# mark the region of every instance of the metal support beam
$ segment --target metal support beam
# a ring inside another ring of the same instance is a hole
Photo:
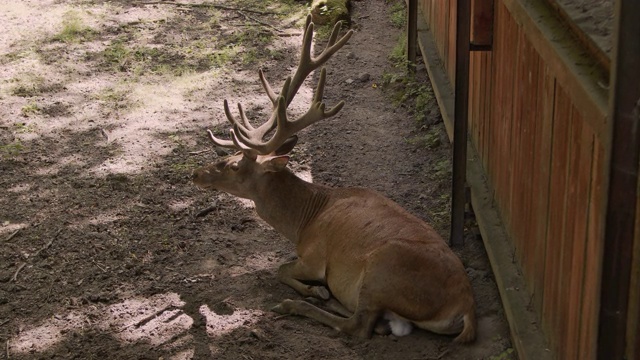
[[[470,25],[471,11],[470,0],[457,0],[456,43],[455,85],[454,116],[453,164],[451,232],[450,246],[460,246],[464,244],[464,219],[466,203],[466,193],[465,189],[466,175],[467,146],[469,78],[470,46]]]
[[[628,302],[630,286],[639,286],[630,284],[632,254],[638,193],[638,169],[640,158],[640,42],[638,38],[640,34],[640,1],[617,0],[616,4],[614,48],[610,80],[610,117],[612,125],[611,155],[609,164],[609,182],[605,224],[604,251],[602,267],[601,296],[598,339],[598,359],[624,359],[626,350]]]
[[[409,70],[414,70],[415,66],[417,50],[417,30],[418,8],[418,0],[408,0],[407,21],[407,58],[408,62]]]

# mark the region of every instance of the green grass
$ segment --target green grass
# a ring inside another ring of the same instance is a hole
[[[39,114],[42,112],[42,108],[35,102],[34,101],[30,102],[21,108],[21,114],[26,117],[30,116],[31,115]]]
[[[22,152],[24,151],[24,147],[20,141],[17,140],[13,142],[8,144],[2,145],[0,145],[0,154],[4,158],[12,157],[18,155]]]
[[[406,23],[406,7],[404,1],[396,1],[391,5],[390,10],[390,20],[393,26],[397,28],[401,28],[405,27]]]
[[[391,98],[396,106],[412,102],[411,108],[414,112],[416,121],[421,124],[425,119],[428,108],[433,98],[433,94],[431,88],[426,84],[417,80],[413,71],[409,71],[411,65],[406,58],[406,37],[404,33],[400,35],[396,44],[389,55],[388,58],[392,65],[392,68],[383,72],[382,79],[382,85],[391,92]]]
[[[53,41],[68,43],[75,43],[90,40],[96,35],[96,32],[92,29],[84,25],[77,12],[75,11],[68,11],[63,17],[62,23],[63,27],[60,32],[52,37]]]

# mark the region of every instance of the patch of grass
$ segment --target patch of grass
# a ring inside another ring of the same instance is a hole
[[[77,12],[75,11],[70,11],[64,14],[62,23],[63,27],[60,33],[53,36],[52,40],[55,41],[67,43],[74,43],[90,40],[95,36],[96,32],[92,29],[84,25]]]
[[[404,1],[396,1],[391,5],[390,10],[390,20],[393,26],[397,28],[401,28],[405,27],[406,23],[406,6]]]
[[[513,359],[514,348],[509,348],[507,349],[501,353],[495,356],[491,356],[490,359],[491,360],[504,360]]]
[[[5,158],[12,157],[18,155],[22,152],[24,151],[24,147],[21,142],[17,140],[13,142],[5,145],[0,145],[0,153],[4,159]]]
[[[22,122],[20,123],[16,123],[14,124],[15,132],[18,133],[31,133],[35,132],[35,126],[36,125],[23,123]]]
[[[130,107],[132,103],[129,99],[129,91],[121,89],[111,88],[112,87],[104,89],[97,94],[92,97],[95,99],[101,101],[107,105],[107,107],[114,109],[122,109]]]
[[[42,108],[34,101],[31,101],[26,105],[21,108],[21,115],[25,117],[32,115],[40,114],[42,112]]]
[[[392,92],[391,97],[396,106],[413,102],[411,108],[413,111],[417,122],[421,123],[425,120],[429,105],[433,98],[433,94],[431,88],[426,84],[417,80],[413,71],[409,71],[411,65],[405,57],[406,47],[405,37],[403,33],[394,47],[388,57],[392,65],[392,69],[383,73],[382,78],[382,83],[384,87]]]
[[[407,143],[412,144],[410,145],[425,147],[429,149],[434,149],[440,146],[442,142],[441,143],[441,138],[439,133],[439,129],[435,127],[431,127],[427,133],[423,135],[419,135],[414,137],[407,140]]]
[[[11,95],[26,98],[38,96],[44,93],[62,90],[64,86],[59,83],[47,83],[43,76],[27,73],[17,78],[12,79],[9,81],[17,84],[11,88],[10,93]]]

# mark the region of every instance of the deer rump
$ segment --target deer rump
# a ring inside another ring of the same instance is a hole
[[[409,334],[413,325],[436,333],[451,335],[463,332],[456,340],[462,342],[472,341],[475,336],[475,308],[470,285],[462,263],[432,227],[377,192],[364,188],[332,189],[316,185],[321,193],[327,192],[327,203],[299,234],[296,250],[299,257],[295,262],[297,267],[306,270],[299,280],[311,280],[326,284],[331,294],[339,303],[327,301],[328,309],[340,314],[336,315],[318,308],[313,309],[303,301],[287,301],[273,309],[278,312],[301,315],[313,318],[338,330],[362,337],[370,337],[373,332],[401,336]],[[315,291],[311,285],[309,293],[302,294],[323,298],[320,291]]]
[[[302,295],[316,300],[285,300],[274,308],[275,312],[307,316],[346,333],[366,338],[374,333],[404,335],[410,333],[413,325],[441,334],[459,334],[455,341],[468,342],[475,338],[475,307],[470,284],[461,261],[430,226],[378,193],[367,189],[335,189],[305,182],[287,170],[288,154],[296,144],[297,132],[319,121],[336,115],[344,105],[344,100],[327,110],[323,101],[326,72],[322,67],[314,96],[307,112],[296,119],[288,119],[287,108],[308,75],[320,67],[345,44],[354,32],[350,30],[338,40],[341,24],[336,24],[325,48],[318,56],[311,56],[313,25],[307,17],[299,65],[294,74],[286,80],[279,93],[275,92],[261,70],[258,76],[273,106],[271,117],[255,128],[238,103],[239,118],[233,117],[226,99],[224,103],[225,114],[232,126],[229,140],[217,138],[210,130],[209,135],[216,146],[233,149],[239,152],[193,171],[193,182],[202,189],[217,189],[254,201],[258,215],[295,244],[298,259],[282,265],[278,271],[278,279]],[[327,311],[317,306],[318,299],[324,300]],[[312,285],[308,282],[319,282],[329,287]]]

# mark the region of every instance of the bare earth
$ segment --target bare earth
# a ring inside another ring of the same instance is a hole
[[[226,131],[221,100],[241,101],[252,118],[265,117],[270,106],[258,83],[257,70],[260,66],[277,87],[295,66],[306,3],[291,1],[236,0],[215,2],[238,10],[157,1],[29,0],[0,2],[0,165],[0,359],[509,359],[514,358],[503,310],[481,241],[470,235],[464,249],[458,251],[472,280],[478,308],[479,328],[477,343],[467,346],[452,346],[452,338],[419,331],[402,338],[376,336],[366,341],[351,338],[313,321],[297,317],[281,317],[268,310],[284,299],[299,296],[275,278],[277,266],[294,256],[293,246],[256,216],[250,204],[225,194],[200,192],[188,178],[194,168],[217,157],[205,133],[209,127],[222,134]],[[382,85],[397,69],[387,60],[402,31],[391,22],[392,0],[354,1],[352,28],[356,30],[348,45],[329,62],[325,102],[330,106],[343,99],[348,103],[339,115],[301,133],[301,142],[293,154],[292,169],[308,179],[333,186],[366,186],[379,190],[431,224],[447,239],[450,183],[450,148],[433,98],[429,99],[427,119],[416,121],[411,100],[400,106],[395,100],[398,84]],[[301,113],[308,105],[315,80],[308,82],[292,105],[292,113]],[[424,79],[424,69],[418,69],[418,77]]]

